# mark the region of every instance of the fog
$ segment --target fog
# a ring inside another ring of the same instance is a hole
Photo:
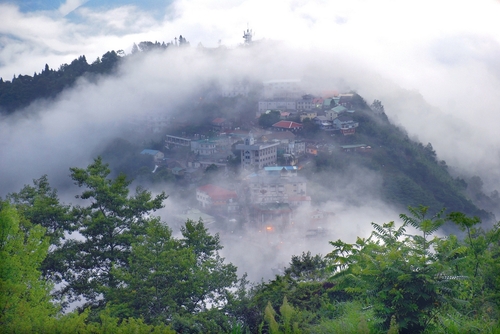
[[[87,167],[101,147],[114,138],[132,136],[125,125],[131,116],[156,112],[171,114],[190,101],[195,101],[203,88],[214,81],[224,84],[243,78],[259,81],[275,79],[301,79],[304,87],[313,93],[329,90],[355,90],[370,103],[375,99],[381,100],[391,121],[407,130],[411,137],[424,143],[431,142],[439,157],[464,176],[478,175],[484,180],[486,192],[500,188],[499,92],[500,88],[500,31],[497,20],[500,15],[500,3],[496,1],[477,1],[474,6],[445,0],[439,3],[425,1],[398,3],[387,1],[373,3],[362,1],[282,1],[270,3],[262,1],[175,1],[159,10],[161,18],[152,9],[130,5],[99,10],[85,7],[84,2],[67,0],[57,11],[22,12],[13,4],[0,4],[0,77],[9,81],[13,75],[39,73],[46,63],[56,69],[83,54],[91,61],[108,51],[122,49],[129,54],[134,41],[170,41],[182,33],[190,43],[191,47],[127,58],[116,74],[93,81],[79,80],[74,88],[64,91],[54,102],[38,101],[22,111],[0,121],[0,197],[17,190],[46,173],[52,186],[58,188],[63,201],[69,203],[79,191],[70,185],[69,167]],[[371,221],[382,223],[397,219],[398,209],[389,207],[377,198],[379,179],[362,171],[364,178],[332,181],[331,199],[320,208],[334,213],[328,224],[328,235],[306,239],[301,234],[306,226],[275,236],[262,236],[254,229],[240,239],[241,234],[221,235],[226,248],[223,254],[255,279],[271,276],[272,269],[289,263],[290,255],[309,250],[325,254],[329,251],[328,240],[344,239],[352,242],[356,236],[368,236]],[[255,40],[260,41],[250,48],[240,47],[242,31],[248,27],[256,32]],[[186,203],[176,203],[173,197],[166,201],[166,209],[159,212],[167,223],[171,218],[168,214]],[[325,190],[309,188],[308,193]]]

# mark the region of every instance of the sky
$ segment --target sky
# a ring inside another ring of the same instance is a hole
[[[198,85],[214,77],[225,80],[241,75],[260,80],[300,78],[313,84],[311,90],[354,89],[370,103],[375,99],[381,100],[391,121],[405,129],[411,138],[432,144],[439,157],[460,174],[482,176],[486,192],[500,189],[500,26],[500,0],[459,1],[331,0],[151,0],[143,1],[121,0],[96,1],[92,0],[8,0],[0,2],[0,77],[9,81],[14,75],[39,73],[47,63],[54,70],[83,54],[90,62],[110,50],[122,50],[129,54],[133,45],[142,41],[170,41],[182,34],[190,43],[192,50],[183,55],[172,53],[168,56],[153,54],[142,60],[130,61],[117,77],[105,78],[94,84],[81,80],[74,89],[65,92],[54,103],[38,102],[28,108],[29,116],[0,119],[0,197],[45,174],[67,176],[69,167],[86,166],[99,145],[121,132],[117,121],[135,113],[156,110],[170,111]],[[267,40],[271,48],[240,51],[243,32],[247,27],[254,31],[254,40]],[[202,58],[194,51],[200,43],[205,47],[214,48],[220,45],[234,51],[230,58]],[[379,203],[354,220],[369,222],[369,217],[388,217],[387,221],[396,219],[395,213]],[[348,214],[338,220],[349,221]]]

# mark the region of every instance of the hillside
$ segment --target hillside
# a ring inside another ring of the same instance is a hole
[[[393,125],[384,113],[375,113],[360,95],[355,94],[352,107],[356,111],[350,116],[360,125],[354,136],[329,136],[322,134],[318,135],[318,129],[313,127],[309,130],[304,129],[303,136],[318,144],[333,147],[331,150],[319,150],[318,156],[310,157],[308,161],[315,163],[304,164],[303,173],[317,188],[325,190],[311,194],[313,201],[320,203],[329,200],[326,190],[331,189],[331,184],[325,187],[325,174],[330,180],[335,177],[344,178],[345,182],[357,182],[357,175],[352,172],[354,167],[367,169],[379,177],[382,181],[378,188],[360,190],[373,192],[373,196],[378,196],[386,202],[403,210],[408,206],[426,205],[434,213],[444,208],[450,211],[460,211],[470,215],[477,216],[486,221],[491,221],[494,215],[473,203],[467,196],[467,183],[463,179],[451,176],[445,161],[440,160],[430,143],[425,145],[411,139],[404,130]],[[52,70],[46,65],[44,70],[34,76],[20,75],[11,81],[0,81],[0,111],[10,114],[38,99],[54,98],[66,88],[71,87],[79,77],[91,78],[96,75],[105,75],[112,73],[121,59],[115,51],[109,51],[90,65],[83,55],[69,64],[62,64],[58,70]],[[216,97],[210,86],[203,92],[208,98],[193,108],[188,102],[185,109],[177,114],[190,120],[190,131],[200,133],[205,130],[210,131],[207,125],[209,120],[222,115],[232,120],[235,126],[248,128],[256,124],[249,116],[255,114],[251,107],[257,105],[258,99],[257,95],[228,98]],[[342,152],[341,145],[365,144],[371,147],[370,152]],[[128,168],[122,162],[119,170],[126,171],[132,178],[137,176],[139,166]],[[478,203],[493,201],[487,196],[480,193]],[[152,48],[145,48],[149,44],[142,42],[139,47],[145,52]],[[136,156],[138,147],[130,145],[134,150],[129,156]]]

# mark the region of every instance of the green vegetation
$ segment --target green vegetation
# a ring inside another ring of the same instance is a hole
[[[62,205],[45,177],[0,201],[0,251],[2,258],[0,285],[3,292],[0,301],[0,324],[4,332],[79,333],[121,332],[148,333],[409,333],[500,333],[500,223],[486,232],[478,227],[480,220],[456,211],[445,216],[442,212],[428,218],[428,207],[409,208],[409,214],[400,214],[401,223],[372,224],[373,230],[370,236],[350,244],[340,240],[331,243],[333,250],[324,257],[307,253],[292,258],[289,266],[272,280],[249,287],[245,277],[238,278],[235,265],[226,263],[219,253],[221,247],[218,235],[211,235],[202,222],[187,221],[181,229],[181,238],[173,238],[171,228],[150,214],[161,207],[166,194],[154,196],[140,187],[133,196],[129,195],[130,182],[122,174],[110,180],[108,167],[98,158],[86,168],[71,168],[71,177],[82,189],[80,206]],[[443,224],[454,224],[463,231],[463,238],[453,235],[442,237],[434,234]],[[65,302],[79,300],[81,307],[64,315]],[[64,238],[76,231],[80,234],[78,238]],[[50,295],[55,283],[59,283],[55,294]]]
[[[341,175],[350,174],[353,165],[362,167],[373,171],[382,177],[380,193],[388,203],[399,205],[402,210],[408,206],[426,205],[433,214],[444,208],[450,211],[459,211],[472,216],[477,216],[486,221],[490,221],[494,218],[491,213],[477,207],[469,198],[467,191],[467,184],[462,179],[454,178],[450,175],[445,161],[438,161],[436,153],[430,143],[425,146],[410,139],[405,131],[391,124],[384,113],[374,113],[359,95],[355,95],[354,104],[356,112],[351,115],[354,120],[360,124],[354,136],[338,136],[333,140],[336,146],[360,143],[364,143],[371,146],[371,151],[359,153],[346,153],[337,148],[331,153],[323,152],[314,157],[315,164],[310,164],[304,171],[312,181],[324,187],[324,176],[318,172]],[[486,203],[485,195],[481,191],[476,191],[474,196]],[[485,208],[493,208],[491,198]],[[317,200],[325,201],[329,198],[317,198]],[[383,106],[377,104],[379,109],[383,110]]]
[[[94,80],[97,75],[108,74],[113,72],[120,60],[120,56],[114,51],[109,51],[100,58],[97,58],[92,64],[88,64],[85,56],[81,56],[70,63],[61,65],[58,70],[50,69],[48,65],[39,73],[34,73],[34,76],[24,75],[14,76],[11,81],[5,81],[0,78],[0,113],[11,113],[20,108],[26,107],[32,102],[38,99],[48,99],[53,98],[66,88],[74,85],[77,79],[83,76],[90,80]]]

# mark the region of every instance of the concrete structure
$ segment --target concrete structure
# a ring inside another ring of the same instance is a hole
[[[170,135],[166,135],[165,144],[165,145],[167,148],[171,146],[179,146],[190,147],[191,145],[191,139],[180,137]]]
[[[203,140],[191,141],[191,151],[192,151],[196,154],[198,154],[204,156],[215,154],[217,151],[217,142],[209,139],[201,139]]]
[[[302,90],[300,86],[300,79],[291,79],[289,80],[272,80],[263,82],[263,90],[265,98],[283,98],[296,99],[300,98],[302,94]]]
[[[285,100],[281,99],[279,100],[267,100],[259,101],[258,105],[258,109],[259,115],[267,111],[268,110],[290,110],[294,111],[297,109],[295,100]]]
[[[241,150],[241,163],[243,168],[247,169],[256,168],[261,169],[266,166],[275,165],[277,161],[277,147],[279,146],[279,142],[255,142],[252,134],[245,139],[245,144],[236,144],[236,149]]]
[[[307,196],[306,187],[307,181],[303,178],[298,176],[294,176],[288,171],[281,171],[279,176],[269,175],[256,176],[249,179],[248,184],[250,192],[250,199],[253,204],[270,203],[290,203],[290,198],[298,196]]]
[[[196,198],[200,206],[205,209],[213,211],[226,212],[235,212],[239,209],[238,200],[238,196],[236,192],[231,190],[226,189],[212,184],[207,184],[196,189]]]

